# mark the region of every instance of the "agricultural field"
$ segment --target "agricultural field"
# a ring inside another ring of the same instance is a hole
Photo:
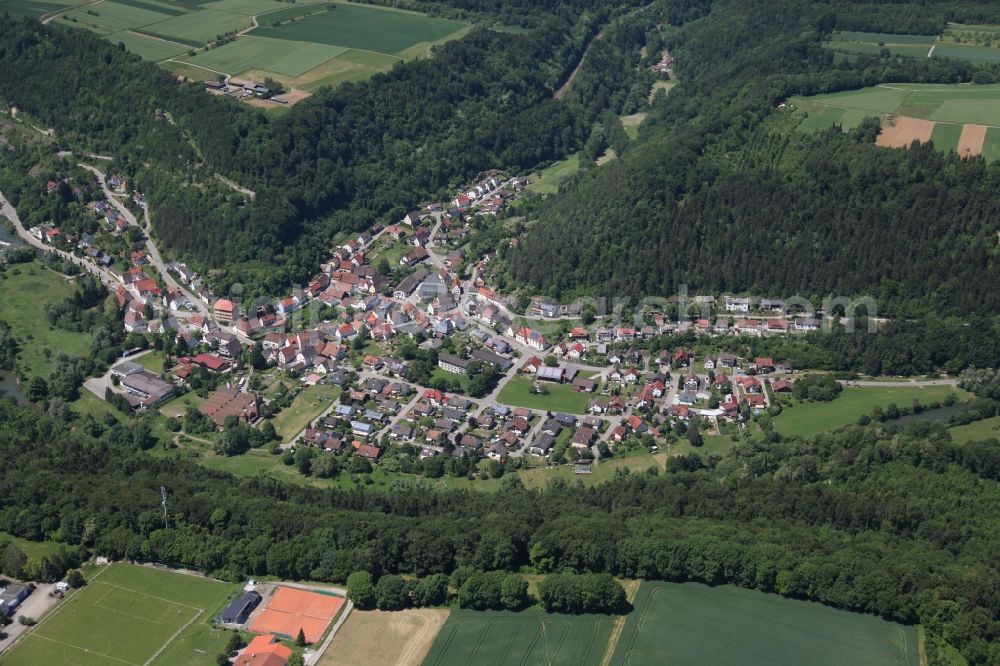
[[[255,36],[331,45],[377,52],[387,54],[397,54],[422,42],[433,42],[444,38],[464,28],[465,24],[415,13],[358,5],[338,4],[335,10],[311,15],[308,19],[289,22],[276,27],[268,26],[266,21],[250,33]]]
[[[546,384],[547,394],[537,394],[532,392],[533,382],[529,379],[521,377],[515,377],[508,381],[499,394],[498,399],[499,403],[511,406],[519,406],[542,411],[565,412],[576,414],[584,414],[593,394],[575,391],[567,384]]]
[[[365,79],[376,73],[390,70],[397,62],[430,55],[433,46],[461,37],[472,28],[467,24],[391,8],[349,4],[340,0],[301,0],[293,4],[280,0],[99,0],[87,3],[82,0],[12,0],[4,8],[15,15],[54,16],[63,25],[90,30],[148,60],[158,62],[171,72],[194,80],[213,79],[222,74],[256,82],[272,77],[291,91],[286,101],[293,103],[321,87]],[[221,35],[237,33],[236,39],[216,48],[207,48]]]
[[[449,609],[421,608],[394,612],[380,611],[353,611],[338,631],[335,638],[318,662],[318,666],[352,666],[365,663],[399,666],[420,666],[449,615]]]
[[[787,407],[774,420],[775,429],[782,435],[809,437],[854,423],[863,415],[870,415],[875,405],[884,408],[893,403],[900,407],[909,407],[915,398],[923,404],[942,400],[949,394],[955,394],[961,401],[971,395],[959,388],[948,386],[915,387],[906,385],[897,387],[846,387],[838,398],[831,402],[806,402]]]
[[[614,666],[651,666],[655,664],[683,664],[687,666],[769,666],[773,664],[792,664],[874,666],[888,664],[919,665],[919,647],[916,627],[898,625],[873,616],[833,609],[814,602],[800,601],[730,586],[710,587],[694,583],[646,583],[642,584],[635,602],[635,609],[627,618],[610,663]]]
[[[941,35],[917,35],[861,32],[834,32],[829,41],[823,43],[824,47],[837,53],[850,56],[863,55],[880,56],[885,50],[892,56],[929,58],[946,58],[985,63],[1000,62],[1000,26],[982,26],[951,24]]]
[[[0,319],[9,324],[13,333],[22,343],[18,358],[18,369],[30,377],[38,376],[47,378],[52,369],[54,356],[60,352],[73,356],[84,356],[90,352],[91,334],[66,331],[50,327],[46,321],[45,305],[58,303],[70,297],[75,291],[73,283],[64,276],[43,266],[37,261],[10,267],[0,279]]]
[[[564,664],[579,666],[595,666],[601,664],[617,619],[613,616],[597,615],[570,616],[550,614],[532,610],[520,613],[492,611],[480,612],[465,610],[453,610],[423,663],[426,666],[447,666],[473,664],[480,666],[498,666]]]
[[[905,147],[913,141],[933,141],[936,147],[945,151],[955,151],[964,156],[981,155],[993,162],[1000,154],[1000,85],[944,84],[898,84],[881,85],[864,89],[807,97],[797,97],[790,100],[791,105],[805,116],[799,125],[801,131],[819,131],[838,124],[845,130],[855,127],[867,116],[881,118],[883,130],[876,143],[888,147]]]
[[[577,173],[580,169],[578,154],[573,154],[564,160],[557,162],[530,176],[531,182],[526,188],[540,194],[557,194],[561,181]]]
[[[0,664],[25,666],[63,664],[86,666],[112,663],[164,665],[182,663],[195,666],[216,664],[215,656],[223,651],[228,639],[228,633],[210,628],[211,619],[236,590],[237,586],[208,579],[145,567],[114,563],[101,569],[90,577],[87,586],[74,592],[47,616],[10,651],[0,656]]]

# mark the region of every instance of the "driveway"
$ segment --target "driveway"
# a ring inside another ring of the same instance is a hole
[[[60,599],[49,594],[55,589],[55,584],[38,584],[36,589],[21,605],[16,611],[11,624],[2,630],[8,637],[0,641],[0,654],[12,645],[30,628],[19,623],[16,618],[22,615],[33,618],[38,621],[55,606],[59,603]]]

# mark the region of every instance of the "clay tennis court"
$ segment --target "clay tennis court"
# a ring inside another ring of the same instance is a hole
[[[965,124],[962,130],[957,149],[958,154],[963,157],[980,155],[982,151],[983,143],[986,137],[987,130],[987,126],[975,124]]]
[[[319,641],[344,602],[344,598],[296,588],[280,587],[267,602],[264,610],[259,613],[249,628],[253,632],[263,634],[279,634],[293,639],[302,628],[307,642],[314,643]]]
[[[895,116],[894,122],[884,123],[881,132],[876,140],[876,145],[884,147],[902,148],[909,147],[914,140],[924,143],[930,141],[935,123],[931,121],[901,116]]]

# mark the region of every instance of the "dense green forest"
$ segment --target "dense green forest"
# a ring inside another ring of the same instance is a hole
[[[480,571],[608,572],[623,577],[730,583],[924,624],[933,639],[951,642],[973,663],[1000,663],[1000,590],[992,583],[998,580],[1000,441],[955,446],[941,425],[855,427],[808,441],[783,441],[774,433],[723,458],[671,458],[666,473],[632,474],[590,489],[559,483],[543,491],[525,489],[510,477],[496,496],[474,491],[434,492],[418,485],[400,485],[390,493],[325,491],[288,486],[266,477],[240,480],[186,462],[157,460],[143,452],[149,435],[141,423],[107,425],[88,416],[69,425],[7,399],[0,401],[0,530],[29,539],[51,539],[113,557],[181,563],[233,580],[260,574],[343,582],[354,570],[426,576],[465,567]],[[169,527],[164,529],[159,504],[161,484],[169,489]]]
[[[761,296],[870,295],[877,300],[882,315],[901,316],[928,312],[958,314],[995,312],[1000,302],[996,290],[969,289],[969,285],[994,283],[1000,275],[995,224],[1000,167],[937,153],[928,146],[908,151],[886,151],[873,146],[878,126],[870,122],[846,134],[835,129],[812,136],[795,132],[777,105],[793,94],[826,92],[892,81],[945,82],[997,80],[998,68],[944,60],[861,58],[836,64],[818,42],[835,27],[878,29],[880,19],[895,11],[907,17],[916,6],[886,3],[879,6],[788,1],[776,3],[715,2],[711,15],[666,35],[681,83],[655,104],[632,151],[603,168],[586,172],[541,207],[528,233],[508,257],[509,276],[535,290],[562,297],[583,294],[611,296],[671,295],[683,284],[695,291],[752,291]],[[942,29],[944,20],[996,18],[996,7],[935,2],[943,7],[928,15]]]

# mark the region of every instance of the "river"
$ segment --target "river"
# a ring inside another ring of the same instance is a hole
[[[11,245],[23,246],[24,242],[13,232],[8,229],[8,224],[5,218],[0,217],[0,247]]]
[[[13,373],[4,371],[0,371],[0,397],[9,395],[13,397],[21,404],[28,404],[28,400],[23,393],[20,386],[17,383]]]

